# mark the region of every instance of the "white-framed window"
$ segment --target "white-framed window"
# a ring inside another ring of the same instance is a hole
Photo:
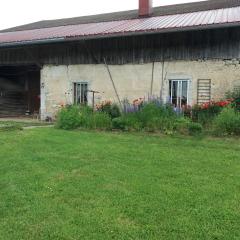
[[[74,104],[87,104],[88,102],[88,83],[86,82],[74,82],[73,85],[73,90]]]
[[[189,102],[189,97],[190,81],[187,79],[172,79],[174,80],[169,80],[169,90],[170,102],[174,107],[178,108],[182,108],[188,105],[189,105],[190,101]]]

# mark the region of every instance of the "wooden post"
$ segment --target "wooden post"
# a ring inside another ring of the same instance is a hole
[[[104,62],[109,75],[111,81],[116,95],[121,109],[123,112],[123,107],[119,96],[114,82],[112,76],[111,72],[105,58],[104,57]]]

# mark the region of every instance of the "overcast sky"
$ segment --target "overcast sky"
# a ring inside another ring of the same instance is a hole
[[[32,22],[49,19],[65,18],[96,14],[117,11],[135,9],[138,7],[138,0],[1,0],[0,27],[0,29],[3,29]],[[167,5],[188,2],[201,1],[199,0],[153,0],[155,6]]]

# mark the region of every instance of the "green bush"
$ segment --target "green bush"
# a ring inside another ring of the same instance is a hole
[[[111,106],[110,113],[109,115],[111,116],[112,120],[113,119],[121,116],[121,112],[119,106],[117,104],[114,104]]]
[[[128,131],[134,130],[137,131],[143,130],[151,132],[160,131],[165,133],[170,132],[172,132],[174,128],[174,123],[178,117],[177,116],[175,112],[173,111],[172,107],[167,105],[163,106],[158,106],[158,105],[154,103],[144,104],[143,106],[140,110],[140,111],[132,113],[127,113],[121,117],[114,119],[113,120],[113,128]]]
[[[213,124],[212,123],[212,122],[215,118],[222,110],[223,108],[217,105],[213,104],[209,104],[206,108],[201,107],[203,106],[195,105],[192,109],[192,117],[193,121],[198,122],[205,126]]]
[[[97,106],[97,110],[100,112],[102,112],[108,114],[111,118],[112,119],[116,118],[121,116],[121,112],[119,106],[116,104],[112,104],[110,101],[106,101],[102,103]]]
[[[111,128],[111,119],[109,115],[103,112],[93,112],[91,108],[86,106],[79,106],[73,105],[75,106],[69,106],[64,108],[60,110],[57,116],[56,127],[61,129],[70,130],[79,128],[96,129],[102,129],[106,130]]]
[[[155,132],[161,129],[162,130],[164,131],[162,127],[163,127],[162,124],[162,119],[157,117],[153,117],[149,119],[144,123],[144,127],[145,131],[150,132]]]
[[[202,134],[203,130],[203,128],[201,124],[200,123],[196,123],[192,122],[188,124],[188,129],[189,135],[195,136],[198,135]]]
[[[174,119],[168,119],[164,117],[154,117],[150,119],[149,119],[144,126],[144,129],[149,132],[154,132],[159,131],[165,133],[172,133],[174,129]]]
[[[63,108],[58,112],[57,116],[56,127],[59,128],[67,130],[75,129],[79,127],[80,127],[81,123],[80,108],[79,106],[75,105],[73,106],[68,106]]]
[[[234,100],[232,101],[232,105],[236,110],[240,111],[240,88],[237,88],[232,91],[230,91],[226,93],[226,97],[229,99],[230,99]]]
[[[167,134],[171,134],[175,132],[178,132],[182,134],[189,134],[194,135],[198,134],[202,132],[202,125],[195,123],[191,123],[189,119],[183,118],[179,118],[172,108],[168,105],[164,106],[159,106],[153,103],[151,103],[143,106],[140,111],[137,112],[127,113],[119,117],[112,119],[110,115],[104,111],[93,112],[91,108],[87,107],[79,106],[69,106],[64,108],[58,113],[57,118],[56,127],[67,130],[81,128],[89,129],[93,129],[108,130],[113,128],[118,129],[124,131],[140,131],[144,130],[150,132],[155,132],[159,131]]]
[[[235,111],[233,108],[229,107],[227,108],[225,108],[217,117],[214,122],[214,130],[217,135],[240,135],[240,113]]]
[[[92,113],[88,115],[84,122],[81,126],[81,127],[91,129],[108,130],[110,130],[112,126],[112,124],[110,116],[108,114],[101,112],[95,112],[97,113]]]
[[[114,129],[118,129],[124,131],[140,131],[143,127],[142,128],[142,124],[139,120],[136,113],[129,113],[117,118],[116,118],[112,120],[113,127]]]
[[[118,129],[124,131],[125,131],[126,127],[126,122],[124,117],[117,117],[119,118],[114,118],[112,121],[113,130],[114,129]]]
[[[188,135],[189,133],[188,127],[191,122],[190,119],[182,117],[177,119],[176,120],[174,123],[174,131],[184,135]]]
[[[199,123],[191,122],[190,119],[186,118],[180,118],[175,121],[174,128],[175,132],[177,132],[184,135],[193,135],[191,136],[200,135],[202,133],[203,129],[202,125]]]
[[[159,106],[153,103],[149,103],[151,104],[144,105],[142,109],[138,114],[139,119],[142,123],[145,130],[148,131],[153,132],[157,131],[166,132],[173,131],[174,127],[174,123],[178,117],[171,106],[167,105],[163,105]]]

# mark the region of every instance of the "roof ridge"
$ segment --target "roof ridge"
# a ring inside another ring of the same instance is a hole
[[[58,28],[65,27],[69,26],[69,27],[81,25],[84,25],[95,24],[90,22],[91,23],[86,23],[72,24],[56,26],[47,27],[43,28],[39,28],[42,29],[47,29]],[[234,6],[236,7],[220,8],[219,8],[211,10],[205,10],[197,11],[189,13],[189,14],[194,13],[206,12],[211,11],[216,11],[222,9],[230,9],[240,7],[240,6]],[[28,29],[26,30],[20,30],[7,32],[1,32],[0,30],[0,35],[3,34],[19,32],[27,31],[40,30],[38,29]],[[114,20],[108,21],[96,22],[99,23],[110,23],[124,21],[128,21],[128,19],[124,19],[122,20]],[[146,19],[156,18],[161,17],[165,17],[170,16],[172,15],[162,15],[160,16],[153,16],[146,18],[142,18],[143,20]],[[177,15],[183,15],[188,13],[177,13],[179,14],[174,14]],[[140,18],[132,18],[134,19],[129,19],[132,20],[137,20]],[[124,23],[123,23],[121,24],[126,24]]]

